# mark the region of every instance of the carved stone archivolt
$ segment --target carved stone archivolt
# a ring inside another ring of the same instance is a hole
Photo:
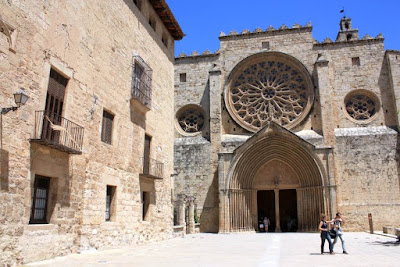
[[[205,120],[204,118],[204,114],[203,110],[200,106],[196,105],[188,105],[183,107],[177,112],[177,114],[176,119],[179,126],[178,128],[181,133],[187,135],[191,135],[199,133],[203,129]]]
[[[352,92],[351,92],[346,96],[345,101],[345,106],[347,114],[350,118],[359,122],[368,122],[374,119],[377,112],[379,108],[379,101],[376,95],[366,90],[357,90]]]
[[[225,90],[225,97],[226,105],[230,114],[236,122],[244,128],[252,132],[255,132],[262,128],[268,121],[272,120],[286,128],[292,128],[300,123],[307,115],[312,105],[314,94],[311,78],[304,66],[297,60],[292,57],[282,53],[272,52],[254,55],[244,60],[233,70],[227,86]]]

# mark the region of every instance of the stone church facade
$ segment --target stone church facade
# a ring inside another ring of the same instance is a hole
[[[271,220],[271,231],[312,231],[317,229],[321,213],[332,217],[338,210],[344,215],[346,230],[361,231],[368,229],[368,213],[372,214],[375,229],[400,221],[400,143],[399,139],[400,103],[400,51],[385,50],[383,35],[360,37],[357,29],[353,28],[351,19],[344,17],[340,22],[338,35],[335,41],[326,38],[321,44],[313,38],[311,23],[303,26],[297,24],[290,28],[284,25],[277,29],[270,27],[264,30],[223,33],[219,36],[220,48],[214,53],[206,51],[202,54],[194,52],[190,55],[181,54],[175,60],[175,151],[174,198],[184,195],[194,197],[200,222],[202,232],[236,232],[257,230],[259,220],[266,216]]]
[[[149,0],[77,1],[0,1],[0,102],[3,109],[14,105],[13,94],[21,88],[30,96],[27,103],[16,110],[1,115],[0,238],[0,266],[31,262],[86,250],[103,249],[166,239],[172,236],[173,208],[171,202],[171,176],[173,170],[174,110],[173,102],[174,42],[183,38],[182,30],[164,0]]]

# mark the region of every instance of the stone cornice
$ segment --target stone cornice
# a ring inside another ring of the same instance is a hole
[[[179,56],[175,58],[175,61],[179,61],[191,59],[201,59],[214,57],[218,57],[219,55],[219,53],[211,53],[213,54],[190,55],[185,55]]]
[[[253,32],[246,31],[246,30],[241,33],[236,33],[232,32],[228,35],[223,35],[219,36],[219,40],[222,41],[230,40],[240,38],[249,38],[257,36],[272,36],[286,34],[290,34],[307,32],[311,32],[312,30],[312,26],[303,26],[305,27],[300,27],[284,28],[274,29],[268,28],[267,30],[263,31],[260,29]]]
[[[400,50],[393,50],[389,49],[387,50],[386,50],[385,54],[393,54],[400,55]]]
[[[337,47],[347,45],[363,45],[371,43],[383,43],[384,39],[385,38],[375,38],[373,39],[360,40],[344,41],[331,42],[319,43],[314,43],[313,46],[316,47]]]

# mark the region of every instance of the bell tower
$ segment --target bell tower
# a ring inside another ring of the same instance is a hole
[[[348,41],[359,40],[359,36],[358,29],[353,29],[352,26],[351,22],[351,18],[346,18],[345,16],[341,19],[340,24],[340,29],[337,36],[336,41]]]

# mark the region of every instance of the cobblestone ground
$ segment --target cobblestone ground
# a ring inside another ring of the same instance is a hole
[[[28,266],[61,266],[65,267],[88,266],[169,266],[230,266],[314,266],[319,265],[332,266],[400,266],[400,245],[394,238],[364,233],[345,233],[345,239],[349,255],[342,254],[340,239],[335,247],[335,255],[326,254],[320,255],[320,239],[318,233],[263,233],[261,234],[197,234],[132,248],[117,249],[81,254],[75,254],[50,260],[28,264]],[[325,251],[329,251],[326,243]]]

